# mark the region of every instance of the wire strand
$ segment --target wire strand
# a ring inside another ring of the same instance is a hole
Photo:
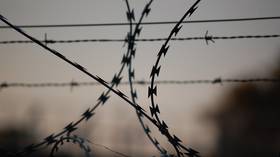
[[[240,79],[236,78],[228,79],[216,78],[214,79],[210,79],[190,80],[163,80],[157,81],[154,83],[159,84],[165,84],[178,85],[199,84],[216,84],[235,83],[261,83],[259,82],[266,83],[280,83],[280,78],[256,78]],[[21,83],[17,82],[11,83],[13,82],[7,83],[9,82],[2,82],[0,85],[0,89],[16,87],[29,88],[33,88],[54,87],[72,87],[93,86],[98,86],[101,84],[97,82],[80,82],[72,81],[70,82],[60,82],[36,83]],[[133,81],[133,84],[140,85],[149,85],[151,81],[141,80],[136,80],[138,81]],[[129,85],[129,81],[124,81],[119,84],[121,85]]]
[[[44,25],[19,25],[16,27],[25,28],[50,28],[69,27],[88,27],[113,26],[126,26],[130,24],[127,22],[120,22],[118,23],[104,23],[86,24],[62,24]],[[269,20],[273,20],[280,19],[280,16],[274,16],[272,17],[264,17],[246,18],[237,18],[229,19],[231,18],[225,19],[219,19],[201,20],[185,21],[181,22],[184,24],[189,23],[209,23],[228,22],[233,22],[250,21]],[[179,21],[160,21],[158,22],[143,22],[142,25],[158,25],[171,24],[175,24]],[[0,29],[8,29],[11,27],[7,26],[0,26]],[[136,25],[136,23],[131,23],[134,25]]]
[[[227,36],[207,36],[193,37],[175,38],[171,38],[171,40],[176,41],[180,41],[199,40],[205,40],[207,41],[212,40],[214,43],[214,40],[225,40],[244,39],[258,39],[275,38],[279,38],[280,36],[280,34],[273,34],[271,35],[247,35]],[[76,39],[74,40],[42,40],[40,41],[47,44],[66,43],[78,43],[97,42],[127,42],[127,39]],[[29,40],[11,40],[9,41],[0,41],[0,44],[26,44],[33,43],[33,41]],[[144,38],[140,39],[137,39],[134,41],[139,42],[151,42],[164,41],[167,39],[165,38]]]

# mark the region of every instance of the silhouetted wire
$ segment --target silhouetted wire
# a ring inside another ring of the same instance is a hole
[[[79,146],[81,150],[83,150],[85,157],[91,157],[91,150],[89,145],[90,141],[86,139],[80,137],[76,135],[70,136],[72,135],[68,135],[66,136],[62,136],[57,140],[52,141],[53,143],[50,154],[50,157],[55,157],[55,155],[53,154],[57,153],[61,146],[65,144],[66,143],[70,143],[75,144]]]
[[[247,35],[227,36],[207,36],[195,37],[175,38],[171,38],[171,40],[176,41],[199,40],[212,40],[214,43],[214,40],[220,40],[247,39],[255,39],[274,38],[279,38],[280,36],[280,34],[273,34],[271,35]],[[96,42],[127,42],[127,39],[77,39],[75,40],[41,40],[42,43],[50,44],[63,43],[77,43]],[[22,44],[33,43],[33,41],[27,40],[12,40],[10,41],[0,41],[0,44]],[[151,42],[164,41],[168,38],[144,38],[140,39],[135,39],[136,42]]]
[[[154,118],[150,117],[142,107],[137,104],[135,104],[131,101],[129,99],[123,92],[119,90],[114,88],[107,82],[98,76],[87,71],[88,70],[76,62],[72,61],[57,51],[49,47],[33,37],[29,35],[19,28],[10,23],[5,17],[0,14],[0,20],[2,21],[11,27],[16,31],[29,39],[33,41],[38,45],[45,49],[49,53],[51,53],[65,62],[69,64],[90,77],[94,80],[98,82],[107,88],[108,92],[112,91],[114,93],[120,98],[124,100],[126,102],[132,107],[139,112],[148,120],[155,126],[159,128],[159,125]],[[86,121],[91,118],[94,114],[93,112],[96,108],[94,108],[96,107],[90,108],[83,113],[81,118],[75,121],[70,122],[61,132],[52,134],[47,137],[42,141],[41,142],[36,144],[32,144],[17,152],[16,151],[16,155],[22,155],[29,154],[37,150],[41,147],[43,146],[47,146],[51,143],[53,143],[54,139],[58,138],[65,134],[70,134],[74,131],[78,129],[78,125],[83,121]],[[98,103],[103,104],[108,100],[109,96],[104,95],[104,92],[98,99]],[[124,55],[122,61],[122,65],[126,65],[129,64],[130,60],[127,56],[128,55]],[[127,14],[128,19],[131,19],[135,17],[132,17],[133,11],[128,11]],[[113,82],[120,82],[120,78],[118,78],[114,77],[112,81]]]
[[[48,48],[49,47],[43,46],[38,40],[36,43],[48,50],[65,61],[69,63],[80,70],[93,78],[104,86],[111,90],[112,91],[126,101],[147,118],[155,125],[160,129],[164,129],[165,128],[159,128],[162,127],[163,126],[158,126],[158,123],[155,122],[153,118],[151,118],[144,112],[137,106],[126,98],[126,97],[121,91],[115,90],[111,88],[110,87],[107,82],[103,80],[97,76],[89,73],[90,72],[87,72],[85,68],[74,62],[72,62],[63,56],[60,56],[60,54],[58,52]],[[188,149],[180,144],[179,142],[180,142],[174,134],[174,138],[170,137],[169,140],[174,140],[175,140],[173,144],[175,143],[176,145],[175,149],[180,147],[186,150],[188,150],[192,151],[192,149]],[[69,125],[65,127],[65,131],[66,131],[69,133],[76,129],[77,129],[75,123],[70,123]],[[13,28],[15,29],[21,33],[23,34],[25,33],[21,31],[15,27]],[[65,133],[63,132],[56,135],[51,135],[52,137],[50,138],[54,138],[54,136],[58,136],[60,134]],[[196,8],[191,8],[193,9],[191,13],[190,11],[190,16],[192,13]],[[31,37],[29,38],[33,39],[34,41],[36,40]],[[48,142],[47,139],[44,143]],[[220,82],[216,80],[218,84]],[[192,152],[187,152],[190,153],[186,155],[188,155]],[[197,155],[195,154],[190,154],[193,155]],[[31,150],[33,146],[34,147],[33,145],[31,148]],[[12,25],[11,27],[13,27]],[[168,40],[170,40],[169,38]],[[234,80],[233,82],[235,82]],[[171,142],[173,141],[169,141]],[[86,116],[85,117],[86,119]],[[167,137],[167,134],[166,135]],[[180,154],[179,155],[180,157]]]
[[[0,16],[0,20],[2,21],[24,36],[33,41],[37,44],[64,61],[73,66],[82,72],[101,84],[108,89],[107,90],[107,91],[102,93],[100,97],[98,98],[98,102],[91,108],[90,108],[83,113],[81,118],[75,121],[69,123],[61,132],[52,134],[47,137],[42,141],[41,142],[36,144],[32,144],[19,151],[14,154],[17,155],[23,155],[31,153],[43,146],[47,146],[55,140],[55,139],[60,137],[65,134],[69,134],[77,129],[78,129],[78,123],[79,125],[82,121],[86,121],[88,120],[94,115],[94,111],[100,104],[104,104],[109,98],[108,93],[111,91],[116,94],[130,105],[140,112],[149,120],[156,126],[158,126],[157,125],[154,119],[152,118],[139,106],[130,101],[126,95],[118,89],[114,89],[113,87],[118,85],[122,79],[120,75],[125,65],[127,65],[130,61],[130,59],[126,57],[130,54],[125,54],[124,55],[121,62],[122,66],[118,74],[114,75],[113,79],[112,80],[111,85],[100,77],[89,72],[82,66],[75,62],[70,60],[61,54],[57,51],[50,48],[49,47],[33,37],[27,34],[19,28],[10,23],[6,18],[1,15]],[[131,20],[132,17],[130,16],[132,13],[129,9],[127,13],[127,18]],[[127,51],[127,53],[131,52]],[[128,2],[127,5],[128,7]]]
[[[119,156],[126,157],[131,157],[123,153],[116,151],[112,149],[107,146],[100,144],[95,143],[91,141],[80,137],[76,135],[70,136],[70,135],[68,136],[63,136],[57,140],[55,142],[54,140],[54,145],[53,145],[51,150],[50,157],[54,157],[54,155],[63,144],[67,142],[69,143],[70,142],[74,144],[78,144],[83,151],[85,152],[85,156],[88,157],[90,157],[91,156],[90,151],[91,153],[91,149],[89,144],[91,144],[95,146],[103,148]]]
[[[131,99],[134,104],[138,104],[136,99],[138,99],[137,90],[134,88],[133,83],[133,82],[135,78],[135,72],[136,70],[132,67],[133,63],[133,59],[135,58],[137,50],[136,44],[135,42],[136,36],[139,37],[143,27],[141,27],[141,25],[143,18],[148,16],[151,10],[150,6],[153,1],[154,0],[150,0],[146,5],[143,10],[140,17],[137,25],[135,26],[133,34],[131,34],[127,41],[129,46],[128,46],[131,52],[129,57],[127,58],[134,58],[130,60],[130,64],[128,64],[127,73],[128,71],[128,78],[130,90]],[[156,137],[153,136],[152,133],[151,129],[150,129],[148,124],[145,123],[144,118],[140,112],[136,110],[136,114],[139,122],[143,130],[150,141],[160,154],[160,156],[169,156],[169,155],[164,147],[161,146]]]
[[[62,24],[44,25],[17,25],[17,27],[24,28],[48,28],[67,27],[85,27],[108,26],[126,26],[130,24],[127,22],[122,22],[124,23],[118,22],[120,23],[104,23],[86,24]],[[247,18],[235,18],[229,19],[231,18],[219,19],[200,20],[184,21],[181,23],[208,23],[227,22],[231,22],[250,21],[269,20],[273,20],[280,19],[280,16],[274,16],[272,17],[265,17]],[[171,24],[175,24],[179,21],[160,21],[158,22],[143,22],[142,25],[158,25]],[[0,29],[10,29],[10,27],[6,26],[0,26]],[[135,25],[138,23],[133,23],[131,24]]]
[[[160,113],[159,104],[155,102],[155,97],[158,95],[157,86],[155,83],[155,77],[159,77],[161,67],[160,62],[161,58],[166,55],[167,51],[168,53],[170,39],[175,36],[176,36],[183,26],[181,25],[184,20],[190,17],[191,17],[198,7],[198,2],[199,4],[200,0],[196,0],[196,1],[184,14],[172,29],[167,38],[164,42],[159,51],[154,65],[153,64],[152,69],[150,75],[151,84],[148,88],[148,98],[150,98],[150,106],[149,104],[150,112],[151,116],[156,120],[159,126],[158,128],[161,134],[165,136],[168,140],[168,142],[172,145],[175,150],[178,157],[184,156],[186,155],[190,157],[200,157],[199,152],[189,147],[184,146],[184,145],[180,139],[174,134],[170,133],[169,128],[165,121],[161,119],[160,118]],[[206,40],[207,45],[208,44],[208,40]],[[207,36],[208,32],[207,30],[206,34]]]
[[[238,83],[280,83],[280,79],[274,78],[255,78],[241,79],[233,78],[235,79],[230,79],[214,78],[216,79],[211,79],[191,80],[163,80],[155,81],[156,84],[177,85],[181,85],[202,84],[219,84]],[[93,86],[100,86],[101,84],[97,82],[78,82],[72,81],[70,82],[63,82],[59,83],[59,82],[38,83],[16,83],[2,82],[0,85],[0,89],[9,88],[14,88],[18,87],[27,88],[34,88],[55,87],[72,87]],[[143,80],[139,80],[135,81],[132,81],[133,84],[138,85],[148,85],[152,82],[144,80]],[[124,81],[119,83],[119,85],[129,85],[129,81]]]

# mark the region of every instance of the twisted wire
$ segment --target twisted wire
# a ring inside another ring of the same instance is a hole
[[[210,41],[214,42],[214,40],[224,40],[243,39],[260,39],[275,38],[279,38],[280,36],[279,34],[273,34],[269,35],[244,35],[224,36],[208,36],[208,35],[196,37],[190,37],[176,38],[172,38],[169,40],[178,41],[182,41],[197,40],[201,40]],[[41,40],[40,42],[47,44],[67,43],[79,43],[98,42],[128,42],[127,39],[76,39],[74,40]],[[33,41],[27,40],[11,40],[9,41],[0,41],[0,44],[25,44],[34,43]],[[143,38],[141,39],[136,39],[133,41],[138,42],[153,42],[164,41],[168,38]]]
[[[210,79],[189,80],[159,80],[154,82],[157,84],[183,85],[198,84],[217,84],[238,83],[256,83],[260,82],[265,83],[280,83],[280,79],[278,78],[249,78],[245,79],[239,78],[225,78],[225,79],[218,77],[220,78]],[[85,86],[99,86],[101,85],[97,82],[78,82],[73,81],[69,82],[57,82],[37,83],[30,83],[8,82],[4,82],[0,83],[0,89],[11,88],[21,87],[24,88],[34,88],[55,87],[69,87],[73,88]],[[132,79],[132,84],[135,85],[150,85],[151,81],[143,80],[137,80],[133,81]],[[118,84],[119,85],[130,85],[130,81],[123,81]]]

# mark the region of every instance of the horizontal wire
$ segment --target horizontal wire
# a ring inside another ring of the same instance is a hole
[[[48,28],[67,27],[87,27],[106,26],[126,26],[130,24],[126,22],[121,23],[121,22],[119,23],[104,23],[86,24],[62,24],[44,25],[18,25],[18,27],[23,28]],[[280,19],[280,16],[275,16],[273,17],[265,17],[247,18],[243,18],[225,19],[218,19],[202,20],[184,21],[181,23],[208,23],[227,22],[231,22],[246,21],[250,21],[267,20]],[[179,22],[177,21],[160,21],[158,22],[144,22],[140,24],[143,25],[156,25],[171,24],[175,24]],[[11,27],[7,26],[0,26],[0,29],[8,29]],[[134,25],[136,25],[136,23],[131,23]]]
[[[186,85],[189,84],[215,84],[234,83],[256,83],[260,82],[265,83],[280,83],[280,78],[259,78],[239,79],[230,79],[214,78],[216,79],[190,80],[165,80],[155,81],[155,83],[160,84]],[[0,89],[15,87],[31,88],[52,87],[70,87],[91,86],[96,86],[101,84],[97,82],[80,82],[72,81],[70,82],[64,82],[60,83],[56,82],[42,83],[12,83],[2,82],[0,85]],[[139,80],[137,81],[133,81],[133,84],[142,85],[148,85],[152,82],[144,80],[143,80]],[[129,85],[129,81],[125,81],[120,83],[120,85]]]
[[[274,34],[270,35],[248,35],[228,36],[207,36],[195,37],[175,38],[171,38],[171,40],[176,41],[196,40],[205,40],[207,41],[212,40],[214,43],[214,40],[222,40],[241,39],[248,39],[275,38],[279,38],[280,36],[280,34]],[[42,40],[40,41],[47,44],[66,43],[77,43],[96,42],[127,42],[127,39],[77,39],[75,40]],[[12,40],[10,41],[0,41],[0,44],[24,44],[33,43],[33,41],[27,40]],[[164,41],[167,39],[165,38],[144,38],[140,39],[136,39],[135,41],[140,42],[149,42]]]

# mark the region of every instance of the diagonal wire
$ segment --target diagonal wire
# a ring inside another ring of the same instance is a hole
[[[105,87],[110,91],[111,91],[117,95],[122,99],[127,102],[130,106],[142,113],[143,117],[144,116],[156,126],[157,126],[157,123],[139,106],[130,101],[129,99],[124,93],[117,89],[115,89],[109,85],[109,83],[105,81],[101,78],[100,77],[89,72],[82,66],[75,62],[70,60],[61,54],[57,51],[50,48],[42,43],[38,40],[27,34],[19,28],[10,23],[7,19],[0,14],[0,20],[5,23],[11,27],[16,31],[29,39],[33,41],[38,45],[57,57],[66,62],[90,77],[101,84]],[[49,142],[48,140],[51,139],[51,140],[60,136],[66,133],[70,133],[78,128],[75,127],[83,121],[84,120],[89,118],[87,117],[92,117],[92,113],[90,111],[94,109],[92,108],[91,110],[87,110],[80,119],[75,122],[72,122],[65,127],[64,130],[54,135],[53,134],[46,138],[48,139],[36,144],[32,144],[24,149],[20,151],[19,151],[15,154],[20,154],[20,155],[33,152],[37,148],[43,146]],[[103,93],[100,99],[104,104],[106,100],[107,101],[108,97],[104,97]]]

